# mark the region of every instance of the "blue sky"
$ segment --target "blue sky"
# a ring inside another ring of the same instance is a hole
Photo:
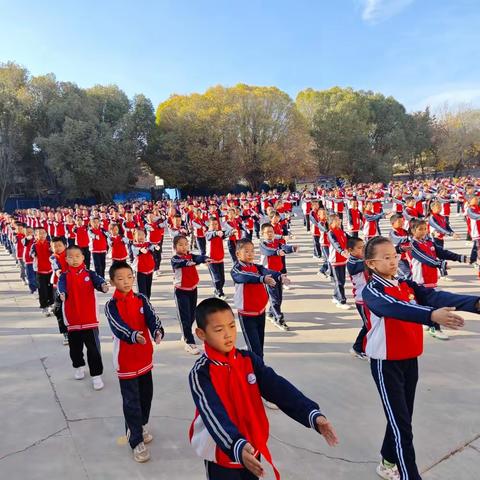
[[[116,83],[130,96],[141,92],[151,98],[155,106],[173,93],[201,92],[214,84],[233,85],[239,82],[258,85],[275,85],[294,97],[303,88],[325,89],[336,85],[378,91],[395,97],[411,111],[429,104],[436,108],[444,104],[469,103],[480,107],[480,2],[476,0],[264,0],[189,0],[127,1],[123,0],[71,1],[24,1],[0,0],[0,61],[13,60],[25,66],[35,75],[54,72],[59,80],[73,81],[84,87],[100,84]]]

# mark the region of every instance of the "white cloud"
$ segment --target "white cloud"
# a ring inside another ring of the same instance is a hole
[[[375,24],[387,19],[399,13],[415,0],[363,0],[363,6],[362,19],[369,23]]]
[[[447,106],[451,108],[464,105],[476,106],[480,106],[480,88],[460,88],[458,89],[446,90],[442,92],[429,96],[418,102],[413,110],[422,110],[428,106],[434,111],[440,111]]]

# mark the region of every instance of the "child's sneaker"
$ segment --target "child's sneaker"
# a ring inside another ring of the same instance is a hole
[[[439,329],[440,330],[435,329],[435,327],[430,327],[428,331],[428,332],[431,336],[440,340],[447,340],[450,338],[449,337],[446,333]]]
[[[331,300],[333,304],[338,305],[340,303],[336,298],[332,298],[332,300]]]
[[[157,278],[161,276],[161,271],[159,270],[158,269],[155,273],[155,275]]]
[[[453,282],[453,279],[451,277],[447,276],[441,276],[441,278],[440,276],[441,280],[448,282]]]
[[[349,351],[350,354],[358,358],[363,360],[367,360],[368,358],[368,356],[363,352],[356,351],[352,346]]]
[[[63,345],[69,345],[68,335],[69,334],[65,333],[63,335]]]
[[[288,331],[289,329],[289,328],[287,324],[284,319],[279,319],[281,320],[275,321],[273,322],[276,327],[283,331]]]
[[[400,475],[398,471],[398,469],[396,465],[391,466],[389,465],[387,466],[382,462],[377,466],[376,471],[377,475],[382,478],[386,480],[400,480]]]
[[[146,444],[150,443],[153,439],[153,435],[149,432],[145,424],[142,428],[143,432],[143,439],[145,444]]]
[[[201,353],[200,352],[198,348],[195,344],[185,344],[185,351],[193,355],[197,355]]]
[[[266,315],[266,319],[270,321],[271,323],[275,324],[276,322],[274,315],[271,313],[267,313]]]
[[[99,376],[93,376],[92,378],[92,382],[94,390],[100,390],[104,388],[104,384],[101,375],[97,375]]]
[[[51,314],[48,308],[43,308],[42,311],[43,314],[47,317],[51,316]]]
[[[144,442],[140,442],[133,450],[133,456],[135,461],[139,463],[142,463],[147,462],[150,458],[150,453],[146,446],[145,446]]]
[[[287,291],[291,290],[291,286],[289,285],[283,285],[283,289]]]
[[[345,303],[343,303],[337,302],[336,304],[337,308],[343,309],[344,310],[348,310],[350,309],[350,305],[349,305]]]
[[[75,369],[74,376],[75,379],[78,380],[82,380],[85,376],[85,369],[83,366]]]

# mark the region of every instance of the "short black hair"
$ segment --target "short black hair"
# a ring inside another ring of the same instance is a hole
[[[208,318],[211,314],[222,311],[230,311],[233,317],[233,312],[229,304],[223,300],[213,297],[202,300],[197,306],[195,312],[195,316],[197,325],[199,329],[205,330],[208,323]]]
[[[188,241],[187,237],[184,235],[178,235],[174,237],[173,242],[173,246],[175,249],[180,240],[184,239]]]
[[[237,252],[244,248],[245,246],[249,244],[254,245],[252,241],[247,238],[245,238],[238,240],[236,243],[236,250]]]
[[[131,266],[125,261],[116,261],[114,262],[113,262],[109,270],[109,276],[111,280],[113,280],[117,271],[121,269],[129,269],[133,274],[133,270]]]
[[[350,250],[354,248],[358,243],[363,242],[363,239],[358,237],[349,237],[347,241],[347,249]]]
[[[403,219],[403,217],[402,215],[398,213],[394,213],[390,218],[390,223],[392,224],[398,220],[401,219]]]
[[[274,228],[273,226],[270,222],[266,222],[261,225],[261,230],[262,234],[263,232],[266,228]]]
[[[53,236],[51,240],[52,243],[60,242],[66,245],[66,242],[64,237],[60,236]]]

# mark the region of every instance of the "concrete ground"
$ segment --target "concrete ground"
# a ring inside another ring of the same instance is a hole
[[[172,294],[172,280],[165,254],[162,277],[154,280],[152,300],[165,327],[166,337],[155,353],[154,396],[150,426],[155,439],[150,445],[152,457],[150,462],[140,465],[132,461],[130,448],[121,442],[124,431],[118,382],[113,370],[111,334],[104,315],[100,313],[105,389],[93,392],[89,378],[79,381],[74,380],[67,347],[63,346],[54,317],[46,318],[40,314],[37,299],[20,283],[14,261],[0,249],[0,395],[2,412],[0,444],[0,478],[9,480],[62,479],[158,479],[193,480],[205,478],[202,462],[190,448],[187,433],[194,411],[187,380],[188,373],[196,358],[183,352]],[[299,219],[295,219],[294,228],[301,251],[287,260],[294,289],[285,293],[284,310],[292,331],[282,333],[268,322],[266,336],[266,361],[318,403],[336,428],[340,441],[339,447],[329,448],[319,435],[294,422],[280,411],[268,411],[271,427],[270,447],[276,464],[285,479],[373,480],[386,422],[367,362],[352,357],[348,352],[361,324],[355,310],[339,311],[331,302],[331,284],[317,276],[309,237]],[[414,428],[417,459],[425,480],[476,480],[480,478],[480,317],[466,313],[466,329],[451,333],[450,341],[444,342],[425,336],[425,354],[420,358],[420,379],[417,392]],[[475,271],[468,265],[452,264],[451,275],[454,282],[442,282],[441,287],[459,293],[480,293]],[[202,265],[199,299],[212,294],[207,269]],[[446,247],[464,254],[469,250],[464,241],[449,240]],[[453,227],[465,235],[463,219],[453,216]],[[228,274],[226,293],[232,298],[232,283]],[[99,294],[99,303],[103,306],[109,295]],[[167,242],[164,251],[171,251]],[[238,344],[244,346],[241,335]]]

